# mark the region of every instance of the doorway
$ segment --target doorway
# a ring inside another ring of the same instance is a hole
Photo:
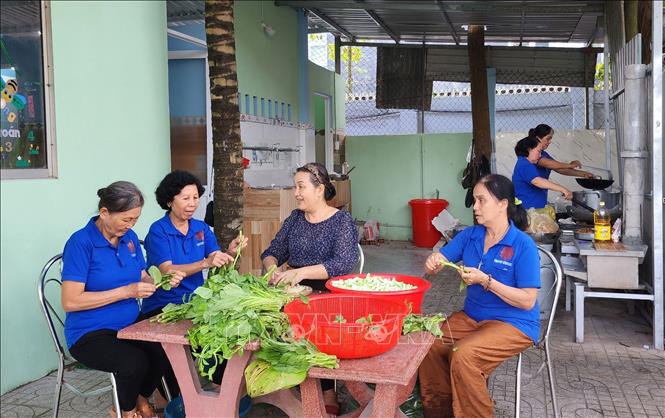
[[[314,118],[315,162],[319,163],[325,166],[328,171],[332,173],[333,165],[333,146],[330,111],[331,111],[331,97],[325,94],[315,93],[313,97]]]

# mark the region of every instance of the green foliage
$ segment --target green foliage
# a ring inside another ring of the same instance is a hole
[[[193,324],[187,335],[198,363],[199,373],[211,379],[220,362],[237,354],[241,354],[248,343],[260,341],[260,347],[255,359],[245,370],[248,394],[258,396],[297,385],[303,381],[310,367],[315,366],[332,368],[337,367],[337,357],[321,353],[305,339],[296,340],[290,337],[290,325],[287,315],[280,311],[293,297],[287,294],[282,287],[268,286],[268,278],[275,269],[270,270],[262,277],[239,273],[234,267],[235,263],[210,270],[206,282],[195,291],[189,300],[184,300],[182,304],[168,304],[155,319],[160,322],[173,322],[188,318]]]
[[[404,335],[415,332],[425,331],[429,332],[438,337],[442,337],[441,325],[446,319],[445,315],[440,313],[431,315],[420,315],[411,313],[404,318],[402,333]]]
[[[596,70],[594,77],[595,79],[594,86],[594,90],[597,91],[604,90],[605,86],[604,76],[605,74],[605,68],[604,63],[598,63],[595,68]],[[612,84],[611,75],[611,71],[608,75],[608,81],[610,88]]]

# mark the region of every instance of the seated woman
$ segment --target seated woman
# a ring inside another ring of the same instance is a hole
[[[319,291],[325,291],[325,280],[332,277],[351,273],[359,257],[357,231],[350,213],[330,206],[326,203],[334,198],[336,191],[324,166],[317,163],[309,163],[297,169],[294,179],[297,207],[285,221],[268,248],[261,255],[265,270],[279,266],[270,279],[271,283],[303,284]],[[335,415],[338,409],[332,380],[323,380],[322,385],[327,412]]]
[[[540,286],[539,256],[534,241],[522,231],[527,227],[526,213],[522,207],[516,204],[512,183],[504,176],[493,174],[480,179],[473,192],[475,201],[473,208],[477,225],[465,229],[438,252],[431,254],[425,264],[426,270],[432,273],[441,270],[443,261],[462,262],[466,271],[460,275],[468,287],[463,310],[452,314],[441,326],[444,336],[436,340],[419,368],[420,389],[426,417],[493,417],[493,404],[489,395],[486,381],[495,368],[505,360],[521,352],[538,340],[540,331],[539,308],[537,301],[537,290]]]
[[[199,205],[200,197],[205,190],[197,177],[186,171],[176,170],[166,175],[155,191],[157,202],[166,212],[164,216],[152,224],[145,239],[145,243],[148,265],[155,265],[163,272],[175,269],[184,273],[185,277],[178,287],[169,290],[159,289],[142,302],[142,318],[155,316],[169,303],[180,304],[192,294],[196,288],[204,283],[203,270],[223,265],[232,262],[239,248],[246,245],[247,240],[234,239],[229,246],[228,253],[221,252],[211,228],[202,221],[192,218]],[[218,368],[214,379],[215,383],[220,383],[224,366]],[[170,388],[174,388],[173,379],[169,370],[167,377]]]
[[[562,175],[589,178],[595,177],[592,173],[578,169],[582,166],[580,160],[574,160],[569,163],[560,162],[554,159],[546,150],[552,142],[554,131],[549,125],[544,124],[540,124],[529,130],[528,136],[537,138],[540,142],[541,156],[537,163],[538,170],[541,177],[548,180],[551,172],[553,170]]]
[[[513,173],[512,180],[517,198],[522,201],[523,206],[527,209],[532,208],[540,209],[546,206],[547,202],[547,190],[551,190],[561,192],[568,201],[572,198],[572,192],[566,188],[542,177],[536,165],[540,158],[540,141],[535,137],[530,136],[522,139],[515,145],[515,152],[518,158]]]
[[[133,183],[119,181],[99,190],[99,215],[92,218],[84,228],[74,233],[66,243],[63,253],[62,288],[62,305],[66,313],[65,336],[69,350],[73,357],[90,368],[114,373],[117,385],[118,398],[123,417],[152,418],[155,414],[147,400],[157,387],[168,361],[160,345],[156,343],[117,339],[117,331],[135,322],[139,314],[137,299],[151,296],[155,291],[154,281],[145,271],[146,266],[138,237],[132,229],[139,217],[144,203],[143,195]],[[183,276],[180,272],[173,272],[172,286],[177,288]]]
[[[179,287],[166,291],[160,288],[150,297],[143,301],[142,311],[145,316],[153,316],[161,312],[162,308],[169,303],[181,304],[184,297],[189,297],[195,289],[204,283],[203,270],[213,267],[220,267],[233,260],[241,244],[237,238],[230,243],[227,253],[222,252],[210,227],[202,221],[193,218],[194,213],[198,208],[204,189],[199,179],[190,172],[175,170],[165,176],[155,191],[157,202],[166,212],[163,217],[153,223],[145,239],[145,243],[148,265],[158,266],[162,272],[173,269],[184,272],[186,276]],[[246,239],[243,239],[242,246],[246,246]]]

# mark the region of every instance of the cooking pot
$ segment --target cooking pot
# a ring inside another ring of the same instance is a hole
[[[604,190],[586,190],[573,192],[573,199],[582,203],[594,210],[598,209],[600,200],[605,202],[605,208],[609,211],[610,215],[613,220],[621,215],[621,192],[611,192]],[[593,212],[573,202],[573,205],[568,209],[570,214],[575,220],[592,223],[593,221]]]

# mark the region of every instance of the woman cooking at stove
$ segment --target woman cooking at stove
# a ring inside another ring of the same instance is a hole
[[[514,185],[516,197],[521,201],[524,209],[534,208],[539,209],[545,207],[547,203],[547,191],[550,190],[561,192],[567,200],[572,199],[572,192],[566,188],[545,178],[536,165],[541,158],[541,144],[537,137],[533,136],[529,136],[520,140],[515,147],[515,152],[518,158],[513,172],[512,181]]]
[[[540,124],[534,128],[530,129],[528,135],[531,137],[535,137],[539,140],[541,152],[541,156],[537,163],[537,167],[540,177],[549,180],[550,173],[553,170],[562,175],[587,178],[594,178],[593,174],[579,169],[581,165],[580,161],[574,160],[569,163],[560,162],[554,159],[546,150],[552,142],[554,131],[549,125],[544,124]]]

